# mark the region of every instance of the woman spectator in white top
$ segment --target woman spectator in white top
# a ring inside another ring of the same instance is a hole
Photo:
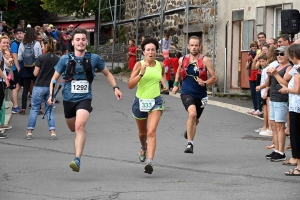
[[[282,84],[282,89],[278,90],[283,94],[289,94],[289,107],[290,127],[290,141],[292,149],[292,156],[297,162],[297,167],[286,172],[285,171],[285,175],[290,176],[300,176],[300,120],[300,74],[299,76],[300,70],[300,44],[293,44],[288,48],[287,53],[290,60],[294,63],[294,67],[289,73],[292,77],[288,84]]]

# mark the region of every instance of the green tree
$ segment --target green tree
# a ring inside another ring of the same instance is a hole
[[[105,22],[113,20],[112,19],[111,15],[112,17],[114,10],[112,6],[112,11],[108,9],[110,5],[113,6],[115,2],[114,0],[85,0],[77,0],[77,3],[74,3],[74,0],[40,0],[43,2],[42,7],[52,13],[56,13],[59,15],[70,15],[74,14],[77,18],[85,18],[94,15],[98,16],[99,1],[101,2],[101,17],[100,17],[102,22],[105,21]],[[117,13],[119,16],[120,3],[123,0],[117,0]],[[83,6],[84,4],[84,8],[83,10]]]
[[[40,25],[45,22],[46,22],[49,17],[51,16],[50,12],[47,11],[42,8],[41,5],[42,4],[41,0],[18,0],[17,2],[17,6],[16,10],[3,11],[3,20],[5,20],[8,25],[15,28],[20,20],[25,20],[26,24],[31,24],[32,26],[36,25]]]

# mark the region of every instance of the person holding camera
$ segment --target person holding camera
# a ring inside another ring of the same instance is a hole
[[[248,54],[246,69],[248,69],[249,81],[250,90],[253,104],[253,110],[247,112],[247,113],[252,115],[254,114],[258,114],[262,109],[261,103],[258,101],[256,89],[257,83],[257,70],[253,70],[252,65],[257,54],[259,45],[257,41],[253,41],[250,45],[250,51]]]

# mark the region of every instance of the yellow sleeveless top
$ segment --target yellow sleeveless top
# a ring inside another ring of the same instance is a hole
[[[156,63],[154,67],[147,67],[145,73],[138,83],[138,87],[137,89],[136,96],[141,99],[152,99],[157,97],[160,96],[160,81],[162,77],[162,68],[160,62],[155,60]],[[145,63],[143,62],[145,61],[141,61],[141,64]]]

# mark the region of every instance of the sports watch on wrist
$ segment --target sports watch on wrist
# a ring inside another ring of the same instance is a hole
[[[119,89],[120,89],[117,85],[113,87],[114,92],[116,88]]]

